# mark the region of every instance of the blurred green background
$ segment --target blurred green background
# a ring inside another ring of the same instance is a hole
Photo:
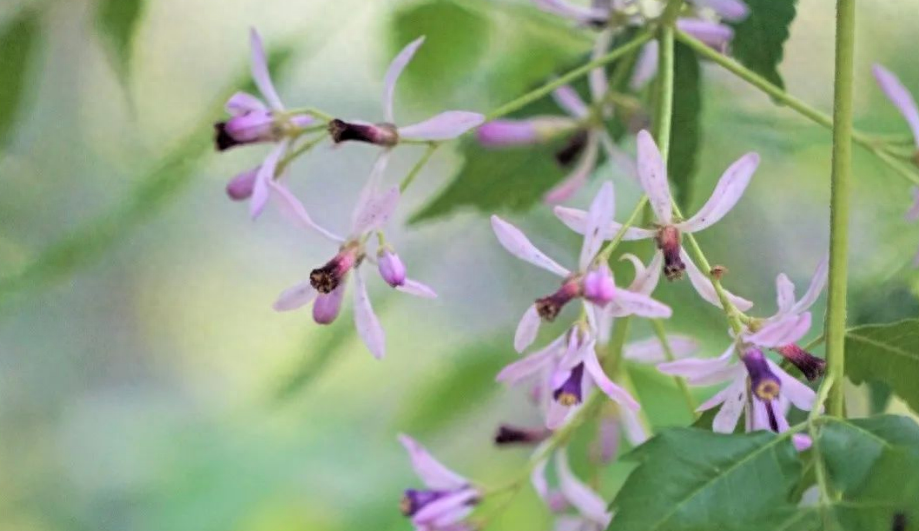
[[[524,464],[526,452],[494,449],[489,440],[498,422],[537,423],[538,417],[518,391],[493,385],[495,371],[512,359],[512,328],[530,300],[552,288],[552,278],[507,256],[495,243],[485,216],[468,210],[411,228],[395,222],[389,233],[415,276],[433,285],[441,297],[432,302],[401,296],[371,280],[371,292],[388,334],[388,358],[376,363],[355,338],[347,314],[328,329],[312,324],[308,311],[278,314],[269,307],[277,294],[335,252],[324,240],[294,230],[272,211],[253,225],[243,205],[228,201],[223,188],[229,176],[260,161],[263,147],[212,156],[209,130],[225,97],[246,78],[249,26],[258,27],[270,49],[290,48],[279,90],[288,105],[313,105],[344,118],[378,119],[382,73],[395,50],[425,30],[428,40],[397,92],[396,114],[403,124],[447,107],[486,111],[524,89],[527,73],[553,67],[556,54],[580,55],[591,46],[579,33],[519,2],[448,2],[360,0],[147,0],[127,60],[107,51],[93,0],[2,1],[0,27],[21,23],[23,10],[38,12],[31,59],[22,76],[0,79],[0,98],[12,99],[16,82],[24,87],[21,106],[0,101],[0,121],[12,123],[0,151],[0,531],[105,530],[231,531],[409,529],[397,508],[402,489],[418,485],[394,436],[401,431],[413,434],[452,467],[487,484],[502,483]],[[756,302],[759,316],[773,313],[775,274],[785,271],[802,289],[827,245],[830,133],[779,107],[714,66],[706,65],[702,153],[692,198],[696,209],[727,165],[749,149],[761,152],[764,161],[736,212],[700,238],[711,260],[730,266],[729,285]],[[910,200],[906,183],[859,149],[852,238],[852,322],[881,322],[916,315],[917,275],[909,265],[919,245],[919,227],[902,221]],[[919,74],[914,55],[919,0],[860,2],[856,73],[857,125],[866,130],[905,134],[906,126],[873,83],[869,66],[881,60],[919,93]],[[374,158],[372,146],[322,147],[294,166],[291,184],[320,223],[342,228]],[[823,110],[831,107],[833,11],[827,0],[801,0],[782,70],[789,90]],[[724,321],[683,283],[663,286],[658,295],[676,307],[671,329],[698,337],[708,354],[720,353],[726,341]],[[573,258],[578,242],[543,206],[509,216],[552,256]],[[669,381],[637,367],[641,399],[658,426],[690,420]],[[447,183],[459,159],[449,148],[440,150],[404,198],[400,223]],[[494,524],[494,529],[549,529],[549,520],[533,494],[526,490]],[[388,175],[399,179],[421,154],[421,148],[399,149]],[[639,194],[634,182],[617,177],[618,208],[628,212]],[[610,496],[625,469],[617,466],[604,474],[603,493]],[[855,412],[868,410],[864,389],[850,389]],[[597,180],[572,203],[586,205]]]

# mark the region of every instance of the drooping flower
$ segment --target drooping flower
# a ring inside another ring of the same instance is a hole
[[[602,531],[606,529],[613,516],[607,509],[607,504],[601,496],[575,476],[569,465],[566,449],[562,448],[554,452],[558,485],[556,489],[550,488],[546,472],[549,461],[553,456],[544,459],[535,466],[531,475],[531,482],[535,490],[550,510],[557,515],[555,529],[563,531]]]
[[[277,194],[279,204],[288,217],[303,228],[315,231],[339,245],[339,252],[324,265],[311,271],[309,279],[284,291],[273,305],[277,311],[288,311],[300,308],[312,302],[314,321],[320,324],[332,323],[339,314],[348,278],[354,277],[354,320],[358,333],[373,355],[379,359],[385,355],[385,335],[371,305],[360,267],[366,261],[374,261],[367,251],[367,242],[372,234],[379,231],[394,212],[399,198],[399,187],[383,188],[381,183],[387,155],[385,151],[377,161],[353,212],[350,236],[342,238],[316,224],[309,216],[302,204],[283,184],[271,180],[272,191]],[[405,277],[405,266],[389,246],[380,249],[377,260],[381,278],[389,285],[405,293],[426,298],[437,297],[428,286]]]
[[[595,263],[602,241],[602,227],[608,226],[613,216],[614,208],[613,188],[611,182],[605,182],[586,213],[585,233],[577,271],[572,272],[558,264],[535,247],[520,230],[497,216],[491,217],[492,227],[501,245],[514,256],[562,277],[563,281],[560,288],[555,292],[539,299],[526,311],[518,326],[515,336],[515,347],[519,353],[532,343],[536,336],[542,320],[552,321],[568,303],[578,298],[582,298],[601,308],[613,302],[630,313],[644,317],[665,318],[670,316],[671,309],[645,295],[616,287],[611,272],[605,263]],[[584,283],[590,277],[590,290]]]
[[[253,28],[250,33],[252,76],[267,105],[255,96],[241,92],[234,94],[227,102],[226,109],[232,118],[215,124],[215,141],[217,149],[222,151],[236,146],[268,142],[277,144],[260,166],[237,175],[227,186],[227,194],[234,200],[250,199],[250,212],[253,218],[257,217],[263,209],[268,198],[268,181],[272,180],[279,161],[288,148],[289,141],[314,122],[313,117],[307,114],[291,114],[286,112],[270,77],[263,45],[258,33]]]
[[[684,271],[688,273],[691,283],[703,299],[720,308],[721,302],[711,281],[693,262],[682,246],[682,234],[695,233],[711,226],[727,214],[740,199],[759,163],[759,156],[755,153],[748,153],[736,161],[724,172],[710,198],[694,216],[684,221],[678,221],[673,218],[672,201],[664,161],[651,135],[646,130],[638,133],[638,170],[640,182],[647,196],[656,218],[653,228],[629,227],[624,234],[624,240],[637,240],[654,238],[657,244],[657,252],[663,259],[663,271],[669,280],[680,279]],[[555,213],[567,226],[582,234],[586,231],[587,212],[561,206],[555,208]],[[623,226],[613,221],[600,231],[604,239],[612,239]],[[729,293],[729,298],[736,307],[744,311],[753,306],[751,302]]]
[[[484,116],[478,113],[463,111],[446,111],[420,123],[399,127],[394,122],[393,102],[396,82],[417,51],[424,41],[424,37],[420,37],[406,46],[395,58],[390,65],[384,78],[383,107],[384,122],[375,124],[361,121],[346,121],[339,119],[332,120],[329,124],[329,132],[334,142],[357,141],[388,147],[398,144],[400,140],[423,141],[441,141],[455,138],[480,125],[484,120]]]
[[[406,489],[400,505],[403,514],[410,519],[417,530],[428,531],[456,531],[463,528],[462,523],[469,515],[482,497],[480,491],[468,480],[440,463],[419,443],[407,435],[400,435],[399,440],[409,454],[415,472],[425,485],[424,489]]]

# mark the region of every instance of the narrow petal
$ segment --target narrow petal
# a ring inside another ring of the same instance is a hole
[[[269,182],[270,189],[275,196],[280,210],[284,216],[296,225],[304,229],[314,231],[333,242],[340,243],[345,240],[315,223],[308,214],[304,206],[290,191],[285,185],[275,180]]]
[[[251,56],[251,65],[252,75],[256,85],[261,93],[272,109],[277,110],[283,110],[283,105],[272,82],[268,68],[267,60],[262,41],[256,30],[253,27],[250,32]]]
[[[432,502],[420,509],[412,518],[412,524],[424,528],[428,526],[437,529],[442,529],[463,519],[473,510],[472,503],[479,495],[474,489],[463,489]]]
[[[680,256],[685,265],[691,282],[694,288],[704,300],[720,308],[722,307],[721,302],[709,277],[700,271],[689,256],[684,249],[681,249]],[[752,308],[753,303],[726,290],[728,300],[742,312]]]
[[[746,391],[746,378],[742,377],[737,379],[723,391],[724,395],[721,407],[713,420],[712,427],[712,431],[720,433],[733,433],[743,411],[747,396]]]
[[[514,344],[516,352],[523,352],[536,338],[541,323],[541,319],[538,313],[535,305],[531,305],[523,315],[515,331]]]
[[[533,0],[537,7],[547,12],[555,14],[578,22],[589,23],[606,20],[609,16],[609,12],[605,10],[597,8],[580,6],[565,0]]]
[[[255,181],[252,194],[249,205],[251,219],[256,219],[263,211],[266,205],[270,195],[270,183],[275,177],[277,166],[281,158],[287,149],[288,141],[283,141],[271,150],[259,168]]]
[[[620,260],[625,259],[630,261],[636,269],[635,277],[629,286],[628,290],[638,293],[649,295],[653,292],[658,284],[662,270],[663,261],[664,259],[663,254],[660,250],[656,250],[650,262],[646,268],[638,257],[629,253],[623,254]]]
[[[635,65],[629,86],[634,91],[642,90],[656,75],[658,69],[659,51],[659,44],[657,40],[651,40],[643,46]]]
[[[438,297],[435,291],[427,285],[412,279],[406,279],[404,283],[395,288],[398,290],[408,294],[423,298],[432,299]]]
[[[553,210],[556,216],[567,226],[574,231],[580,234],[584,234],[586,230],[587,212],[583,210],[560,206],[556,206]],[[631,227],[624,233],[623,241],[631,241],[645,239],[654,237],[656,233],[653,230]],[[619,231],[623,226],[613,221],[603,233],[603,237],[606,241],[612,239]]]
[[[399,434],[399,440],[409,454],[414,471],[422,480],[428,488],[435,490],[453,490],[462,488],[468,484],[468,480],[448,468],[437,460],[419,443],[407,435]]]
[[[228,113],[235,116],[242,115],[251,112],[263,112],[268,110],[266,106],[256,97],[250,94],[243,92],[236,92],[227,102],[225,108]]]
[[[485,119],[484,115],[478,113],[463,111],[446,111],[420,123],[398,128],[399,137],[404,139],[428,141],[441,141],[453,139],[482,124]]]
[[[827,283],[828,273],[828,265],[829,257],[825,256],[818,265],[813,275],[807,290],[800,300],[793,305],[790,311],[793,313],[800,313],[810,308],[816,302]]]
[[[408,44],[393,60],[390,64],[384,78],[383,104],[385,121],[390,123],[394,122],[393,103],[396,82],[405,68],[411,60],[419,47],[423,44],[426,37],[422,36]]]
[[[668,318],[672,315],[672,311],[670,307],[653,299],[646,295],[622,289],[617,289],[614,301],[618,306],[629,314],[647,318]]]
[[[555,521],[553,531],[582,531],[595,529],[595,524],[579,516],[560,515],[555,518]]]
[[[917,148],[919,148],[919,112],[915,99],[902,83],[897,76],[879,64],[873,65],[873,73],[881,89],[889,99],[900,112],[911,128]]]
[[[548,458],[543,458],[535,464],[530,475],[531,484],[538,496],[548,504],[550,494],[548,482],[546,475],[546,470],[548,463]],[[545,447],[545,443],[539,447],[534,455],[544,455]]]
[[[807,332],[811,325],[811,314],[808,312],[800,315],[790,314],[774,321],[769,322],[760,329],[756,333],[745,336],[745,340],[753,344],[768,348],[772,348],[792,344],[800,340]]]
[[[519,229],[494,214],[491,218],[492,228],[501,245],[510,253],[520,259],[542,268],[559,276],[564,277],[568,276],[570,272],[536,248]]]
[[[359,268],[354,275],[355,288],[354,293],[354,320],[357,331],[362,340],[375,358],[382,359],[385,354],[385,335],[377,317],[374,312]]]
[[[562,448],[556,452],[556,468],[560,489],[568,500],[582,515],[596,523],[606,526],[612,516],[606,511],[606,502],[595,492],[577,478],[570,469],[566,450]]]
[[[626,345],[623,352],[623,356],[627,359],[642,363],[658,363],[668,361],[662,344],[659,338],[655,337],[651,337],[644,340],[630,343]],[[668,334],[666,338],[672,352],[676,358],[681,358],[689,355],[698,350],[698,344],[694,339],[687,336],[675,334]]]
[[[609,89],[608,80],[605,67],[601,66],[590,71],[588,75],[588,82],[592,101],[596,103],[602,100],[606,95]],[[605,29],[596,37],[590,60],[597,60],[607,53],[613,36],[613,31],[609,28]]]
[[[730,26],[695,18],[680,18],[677,22],[677,28],[681,31],[701,41],[707,45],[717,50],[724,50],[732,39],[734,34],[733,30]]]
[[[684,377],[692,383],[710,376],[723,374],[724,370],[735,365],[733,358],[734,351],[734,347],[732,344],[726,351],[716,358],[691,358],[659,364],[657,369],[666,374]]]
[[[560,345],[554,345],[554,347],[548,347],[527,356],[506,366],[500,371],[496,377],[496,381],[512,385],[516,384],[525,379],[538,373],[543,369],[551,364],[557,355]]]
[[[738,21],[746,18],[749,13],[749,9],[743,1],[739,0],[692,0],[697,6],[710,8],[718,14],[723,19],[731,21]]]
[[[555,204],[569,200],[575,193],[585,185],[589,177],[596,167],[598,156],[599,137],[592,132],[588,134],[587,143],[583,152],[579,159],[576,167],[558,184],[551,189],[544,197],[544,201],[549,204]]]
[[[565,406],[553,400],[550,399],[545,414],[545,424],[548,429],[552,430],[556,430],[564,426],[571,417],[573,413],[578,408]]]
[[[370,172],[368,179],[358,196],[352,215],[352,233],[357,234],[357,230],[359,223],[364,217],[366,212],[379,193],[383,186],[383,180],[388,163],[391,156],[391,150],[385,148],[379,154],[375,160]]]
[[[770,368],[780,380],[781,388],[781,396],[787,399],[797,408],[806,411],[810,411],[816,398],[816,393],[809,387],[790,375],[771,360],[766,360]]]
[[[722,176],[711,196],[699,211],[688,220],[676,225],[679,230],[686,232],[696,232],[711,226],[725,216],[738,202],[749,183],[759,163],[759,155],[755,153],[748,153],[739,159],[728,168]]]
[[[587,224],[579,260],[579,271],[586,271],[599,251],[603,241],[602,229],[613,220],[615,202],[612,182],[605,181],[593,201],[588,212]]]
[[[660,223],[664,225],[670,224],[672,220],[672,202],[665,165],[659,150],[651,135],[645,129],[638,133],[637,139],[638,155],[637,159],[638,165],[639,180]]]
[[[596,356],[596,352],[591,348],[590,352],[587,352],[583,358],[586,369],[599,389],[611,399],[626,408],[636,411],[640,409],[639,403],[625,390],[613,382],[606,374],[599,362]]]
[[[777,276],[776,281],[777,304],[778,310],[778,315],[781,315],[789,313],[795,302],[795,286],[787,276],[783,273]]]
[[[281,312],[294,310],[302,307],[313,301],[319,293],[311,286],[310,281],[305,281],[289,288],[280,294],[278,298],[273,305],[274,310]]]
[[[644,443],[649,437],[647,432],[639,420],[638,415],[633,411],[629,409],[621,409],[619,413],[620,414],[622,423],[625,429],[626,438],[634,447]]]
[[[590,304],[585,304],[589,311],[595,312],[595,327],[597,331],[597,340],[600,345],[604,345],[608,344],[611,337],[612,329],[615,317],[611,311],[613,305],[608,305],[604,308],[598,308]]]
[[[399,202],[400,196],[400,191],[398,186],[393,186],[374,197],[366,204],[364,209],[360,211],[355,219],[352,229],[352,235],[355,236],[372,232],[380,229],[394,214]]]
[[[570,115],[576,118],[585,118],[589,113],[589,108],[574,88],[569,85],[564,85],[552,92],[552,97],[558,105]]]
[[[907,221],[914,222],[919,220],[919,187],[913,186],[911,189],[912,200],[912,204],[904,216]]]

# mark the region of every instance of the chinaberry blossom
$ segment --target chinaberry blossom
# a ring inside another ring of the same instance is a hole
[[[226,103],[226,110],[231,115],[230,119],[215,124],[215,142],[218,150],[223,151],[236,146],[258,143],[277,143],[261,165],[238,175],[231,180],[227,187],[227,193],[234,200],[250,199],[250,213],[254,219],[262,211],[269,197],[268,184],[274,177],[280,159],[287,150],[290,141],[298,136],[315,120],[309,114],[293,114],[286,112],[269,74],[265,52],[260,36],[253,28],[250,34],[252,76],[267,105],[255,96],[241,92],[234,94]]]
[[[377,161],[353,211],[350,235],[346,238],[340,237],[314,223],[300,202],[283,184],[272,181],[271,187],[278,197],[278,203],[289,218],[303,227],[315,231],[339,245],[339,252],[324,265],[312,270],[309,279],[284,291],[273,305],[277,311],[290,311],[313,302],[313,320],[321,325],[331,323],[339,314],[348,278],[354,277],[354,321],[359,335],[375,357],[382,358],[385,352],[385,335],[372,308],[360,267],[366,261],[376,261],[381,278],[389,285],[403,292],[430,299],[437,295],[427,286],[406,277],[405,265],[389,245],[381,245],[375,258],[368,252],[367,245],[371,236],[379,231],[395,210],[399,197],[399,187],[384,188],[381,183],[387,154],[383,153]]]
[[[654,238],[657,245],[657,253],[662,260],[664,273],[670,281],[681,278],[684,271],[688,273],[691,283],[703,299],[719,307],[721,303],[710,279],[693,262],[682,246],[682,234],[695,233],[711,226],[727,214],[740,199],[759,163],[759,156],[755,153],[749,153],[740,158],[724,172],[710,198],[694,216],[682,222],[673,218],[672,200],[667,177],[666,166],[652,137],[647,131],[640,131],[637,138],[639,182],[647,195],[656,218],[652,228],[629,227],[624,234],[624,240],[636,240]],[[568,226],[583,235],[587,229],[587,212],[560,206],[555,208],[555,214]],[[621,224],[613,222],[604,226],[601,231],[602,238],[611,239],[623,228]],[[744,311],[753,306],[751,302],[729,293],[728,297],[735,306]]]
[[[461,524],[469,515],[482,497],[480,491],[468,480],[437,461],[425,448],[412,438],[401,434],[399,440],[409,454],[415,472],[425,485],[424,489],[406,489],[400,505],[403,514],[410,518],[417,531],[456,531],[466,528]]]
[[[607,509],[607,504],[601,496],[575,476],[569,465],[566,449],[555,450],[554,455],[537,463],[531,475],[531,481],[535,490],[550,510],[557,515],[555,529],[561,531],[601,531],[607,528],[613,516]],[[546,472],[549,461],[554,456],[558,486],[556,489],[550,488]]]
[[[536,248],[520,230],[497,216],[491,217],[492,227],[501,245],[514,256],[562,277],[562,284],[554,293],[538,299],[525,313],[518,326],[515,336],[515,347],[519,353],[532,343],[537,335],[541,320],[552,321],[568,303],[580,298],[600,308],[614,302],[632,314],[650,318],[670,317],[671,309],[645,295],[616,287],[612,273],[607,265],[596,260],[603,239],[602,232],[611,222],[614,211],[613,187],[611,182],[605,182],[585,215],[584,237],[577,270],[573,272],[563,267]]]
[[[329,132],[334,142],[357,141],[388,147],[396,146],[400,140],[417,141],[441,141],[456,138],[467,131],[480,125],[484,120],[484,116],[478,113],[463,111],[446,111],[420,123],[399,127],[394,124],[393,102],[396,82],[417,51],[424,41],[424,37],[420,37],[406,46],[395,58],[390,65],[384,78],[383,107],[384,122],[375,124],[361,121],[346,121],[337,118],[329,122]]]

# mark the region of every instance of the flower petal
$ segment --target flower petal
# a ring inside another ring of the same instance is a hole
[[[525,379],[538,373],[553,362],[561,345],[554,344],[541,350],[527,356],[506,366],[500,371],[496,377],[496,381],[510,385],[514,385]]]
[[[422,36],[408,44],[393,60],[390,64],[384,78],[383,104],[384,112],[384,121],[394,123],[393,103],[395,86],[398,79],[405,68],[411,60],[419,47],[423,44],[426,37]]]
[[[639,258],[634,255],[629,253],[623,254],[620,260],[625,259],[631,261],[636,270],[635,277],[629,286],[628,290],[638,293],[649,295],[653,292],[658,284],[662,270],[663,261],[664,259],[663,254],[660,250],[656,250],[650,262],[646,268]]]
[[[354,323],[360,337],[375,358],[382,359],[385,354],[385,334],[373,310],[362,275],[359,269],[354,274],[355,289],[353,294],[354,300]]]
[[[463,111],[446,111],[420,123],[398,128],[399,137],[410,140],[433,141],[441,141],[453,139],[482,124],[485,119],[484,115],[478,113]]]
[[[559,486],[562,492],[568,500],[582,515],[596,523],[606,526],[612,517],[606,510],[606,502],[595,492],[577,478],[571,470],[568,461],[566,449],[562,448],[556,452],[556,470],[559,482]]]
[[[262,41],[260,36],[253,27],[250,32],[251,58],[251,65],[252,75],[256,85],[261,93],[272,109],[277,110],[283,110],[283,105],[272,82],[268,68],[267,60]]]
[[[385,149],[378,157],[375,162],[367,182],[361,192],[358,201],[352,214],[352,236],[358,236],[378,229],[384,225],[395,211],[400,197],[400,192],[397,186],[392,187],[381,193],[382,180],[389,159],[390,151]]]
[[[651,40],[643,46],[637,59],[629,85],[633,91],[637,91],[645,87],[656,75],[658,69],[659,51],[659,44],[657,40]]]
[[[716,12],[721,18],[731,21],[738,21],[744,19],[749,13],[749,9],[745,3],[740,0],[692,0],[697,6],[709,8]]]
[[[746,377],[739,377],[725,389],[722,391],[723,395],[722,405],[720,409],[713,420],[712,427],[712,431],[720,433],[733,433],[735,429],[745,405],[747,397],[746,386]]]
[[[225,107],[226,111],[232,115],[237,116],[252,112],[264,112],[268,110],[266,106],[256,97],[250,94],[243,92],[237,92],[228,100]]]
[[[468,484],[468,480],[448,468],[437,460],[419,443],[407,435],[400,434],[398,438],[409,454],[414,471],[422,480],[428,488],[435,490],[453,490],[462,488]]]
[[[586,184],[588,178],[595,169],[598,158],[599,137],[594,132],[588,134],[587,141],[584,151],[578,160],[577,167],[558,184],[551,189],[544,197],[544,201],[549,204],[555,204],[569,200],[576,192]]]
[[[677,22],[677,28],[681,31],[699,40],[709,46],[717,50],[724,50],[732,39],[734,34],[733,30],[730,26],[695,18],[680,18]]]
[[[775,374],[779,378],[781,387],[781,396],[788,400],[797,408],[806,411],[810,411],[813,406],[816,399],[816,393],[809,387],[790,375],[777,364],[770,360],[767,360],[769,367]]]
[[[616,384],[608,377],[599,362],[595,351],[592,347],[583,357],[583,361],[586,369],[599,389],[611,399],[626,408],[635,411],[640,410],[640,405],[627,391]]]
[[[447,495],[424,506],[412,517],[412,523],[416,526],[423,528],[443,529],[464,519],[473,509],[472,504],[479,494],[473,489],[467,488]]]
[[[912,201],[914,201],[904,216],[907,221],[913,222],[919,220],[919,187],[913,186],[911,189]]]
[[[276,197],[278,206],[283,215],[293,223],[301,228],[314,231],[333,242],[337,243],[341,243],[345,240],[315,223],[308,214],[304,206],[290,191],[285,185],[275,180],[270,180],[269,184],[271,191]]]
[[[711,226],[725,216],[738,202],[749,183],[759,163],[759,155],[755,153],[748,153],[732,164],[723,174],[711,196],[699,211],[688,220],[676,225],[678,229],[684,232],[696,232]]]
[[[917,148],[919,148],[919,112],[915,99],[902,83],[897,76],[879,64],[873,65],[873,73],[880,87],[888,98],[897,108],[908,123],[913,135]]]
[[[273,305],[274,310],[279,312],[295,310],[308,304],[315,299],[318,293],[311,285],[309,281],[305,281],[291,287],[282,292]]]
[[[623,289],[617,289],[613,300],[619,308],[625,310],[628,314],[648,318],[668,318],[672,315],[672,311],[670,307],[653,299],[647,295]]]
[[[435,291],[427,285],[412,279],[407,278],[402,285],[399,285],[396,289],[402,292],[419,297],[431,299],[438,297]]]
[[[658,363],[667,361],[665,351],[659,338],[655,337],[651,337],[644,340],[632,342],[628,344],[624,347],[623,354],[624,358],[630,360],[642,363]],[[698,350],[698,343],[692,338],[687,336],[675,334],[668,334],[666,338],[672,352],[676,358],[681,358],[689,355]]]
[[[583,210],[560,206],[555,206],[553,211],[558,218],[567,226],[574,231],[580,234],[584,234],[586,228],[587,212]],[[645,239],[654,237],[656,232],[652,230],[633,227],[631,227],[624,233],[623,241],[631,241]],[[610,240],[621,230],[622,225],[613,221],[603,233],[604,240]]]
[[[778,347],[793,344],[802,338],[807,332],[811,325],[811,314],[808,312],[800,315],[790,314],[766,324],[759,330],[755,333],[746,335],[744,339],[749,342],[756,345],[768,348]]]
[[[670,224],[672,220],[672,201],[667,178],[666,168],[660,152],[653,138],[645,129],[638,133],[637,140],[638,154],[637,158],[639,179],[659,222],[664,225]]]
[[[572,415],[577,409],[576,407],[565,406],[554,400],[549,400],[549,402],[545,414],[545,424],[548,429],[552,430],[556,430],[565,425]]]
[[[816,302],[827,283],[828,273],[828,265],[829,257],[825,256],[818,265],[813,275],[807,290],[800,300],[793,305],[790,311],[793,313],[800,313],[810,308]]]
[[[624,408],[619,411],[627,440],[635,447],[645,442],[649,437],[647,432],[639,420],[638,416],[634,411]]]
[[[697,267],[684,249],[681,249],[680,256],[686,267],[686,271],[694,288],[704,300],[720,308],[722,307],[721,302],[710,279],[703,273]],[[728,298],[732,304],[742,311],[752,308],[753,303],[741,297],[735,295],[725,289]]]
[[[589,108],[574,88],[569,85],[564,85],[552,91],[552,97],[557,104],[570,115],[576,118],[585,118],[589,113]]]
[[[605,181],[593,201],[588,212],[587,224],[579,260],[579,271],[586,271],[599,251],[603,241],[602,229],[612,221],[615,203],[613,185],[611,181]]]
[[[252,194],[249,205],[250,215],[251,219],[256,219],[263,211],[266,205],[270,195],[270,182],[274,179],[276,170],[281,157],[285,153],[288,146],[288,141],[283,141],[271,150],[259,168],[256,176]]]
[[[792,440],[793,444],[798,452],[802,452],[805,451],[811,447],[813,443],[812,439],[808,435],[800,433],[792,435]]]
[[[519,229],[495,215],[491,215],[491,223],[494,233],[503,247],[510,253],[520,259],[542,268],[559,276],[564,277],[568,276],[570,272],[536,248]]]
[[[795,286],[787,276],[783,273],[777,276],[776,281],[777,304],[778,310],[777,316],[789,313],[795,302]]]
[[[541,319],[538,313],[535,305],[531,305],[523,315],[515,331],[514,344],[516,352],[523,352],[536,338],[541,323]]]
[[[588,83],[592,101],[596,103],[601,101],[606,95],[609,89],[608,78],[605,67],[601,66],[590,71],[588,75]],[[606,28],[596,37],[590,60],[597,60],[607,53],[613,36],[613,32],[611,28]]]
[[[732,359],[734,352],[733,344],[717,358],[690,358],[659,364],[657,369],[666,374],[684,377],[692,384],[702,381],[714,383],[728,378],[720,378],[726,374],[726,369],[737,367],[743,368]],[[710,381],[715,377],[720,377],[715,382]]]
[[[600,8],[580,6],[565,0],[533,0],[537,7],[547,12],[555,14],[578,22],[589,23],[606,20],[609,16],[609,11]]]
[[[543,458],[534,465],[530,477],[531,483],[538,496],[548,504],[550,494],[548,482],[546,475],[546,470],[548,463],[548,458]],[[545,455],[545,444],[541,444],[533,455]]]
[[[344,279],[330,294],[320,293],[315,300],[312,313],[314,322],[318,324],[330,324],[336,319],[340,312],[342,302],[347,283]]]

